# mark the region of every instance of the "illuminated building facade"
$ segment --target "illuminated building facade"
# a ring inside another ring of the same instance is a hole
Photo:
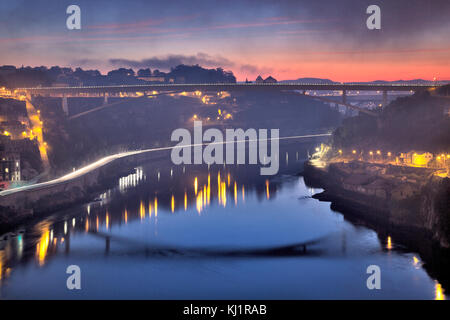
[[[19,154],[14,153],[10,153],[0,152],[0,182],[12,182],[21,180],[20,167],[20,158]]]

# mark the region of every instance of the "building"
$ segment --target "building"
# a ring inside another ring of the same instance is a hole
[[[443,112],[444,116],[449,117],[450,117],[450,105],[448,105],[443,108]]]
[[[425,151],[409,151],[411,152],[404,153],[400,153],[396,158],[396,164],[401,164],[411,166],[423,167],[427,167],[432,159],[433,159],[433,154],[430,153]]]
[[[51,86],[54,87],[69,87],[69,84],[68,83],[60,82],[54,82],[56,83],[52,83]]]
[[[266,80],[265,78],[263,82],[266,83],[277,83],[277,80],[271,76],[267,77]]]
[[[21,180],[20,169],[20,158],[19,154],[15,153],[8,153],[2,152],[0,155],[0,182],[12,182]]]
[[[409,159],[411,164],[415,166],[426,167],[431,160],[433,159],[433,155],[431,153],[423,151],[410,151],[412,152],[408,152],[407,157]]]
[[[148,82],[159,82],[163,83],[165,82],[165,78],[164,77],[156,76],[149,76],[147,77],[138,77],[139,80],[142,80]]]
[[[269,76],[265,79],[262,78],[260,74],[256,79],[255,82],[256,83],[277,83],[277,80],[271,76]]]

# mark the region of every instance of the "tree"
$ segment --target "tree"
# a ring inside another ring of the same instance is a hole
[[[139,69],[137,75],[139,77],[150,77],[152,74],[150,69],[148,68],[144,69]]]

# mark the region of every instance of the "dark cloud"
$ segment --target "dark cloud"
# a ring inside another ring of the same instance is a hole
[[[265,67],[259,67],[254,65],[248,64],[243,64],[245,65],[241,65],[240,68],[241,72],[245,73],[254,74],[259,74],[263,75],[271,73],[274,71],[273,68]]]
[[[235,66],[233,62],[225,58],[218,56],[212,56],[205,53],[198,53],[195,55],[190,55],[172,54],[161,57],[153,57],[140,60],[122,59],[118,58],[109,60],[110,64],[116,67],[146,68],[154,68],[163,70],[167,70],[180,64],[193,65],[197,64],[206,67],[222,67],[227,68]]]

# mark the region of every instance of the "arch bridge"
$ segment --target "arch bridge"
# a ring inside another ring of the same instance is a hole
[[[341,102],[318,96],[310,96],[323,101],[340,104],[352,109],[368,114],[372,116],[377,116],[375,112],[347,103],[347,93],[351,91],[375,91],[382,94],[384,107],[387,103],[388,92],[414,92],[422,90],[427,90],[438,87],[435,85],[413,84],[372,84],[350,83],[334,83],[328,84],[306,83],[201,83],[199,84],[150,84],[128,85],[96,86],[58,87],[46,87],[20,88],[15,91],[19,94],[25,95],[30,102],[33,96],[56,97],[62,97],[62,109],[68,116],[68,109],[67,98],[72,97],[104,97],[104,104],[108,104],[108,97],[121,97],[128,94],[138,92],[146,96],[180,92],[190,92],[194,91],[209,92],[229,91],[227,92],[246,91],[289,91],[298,92],[305,95],[307,91],[340,91],[342,98]]]

